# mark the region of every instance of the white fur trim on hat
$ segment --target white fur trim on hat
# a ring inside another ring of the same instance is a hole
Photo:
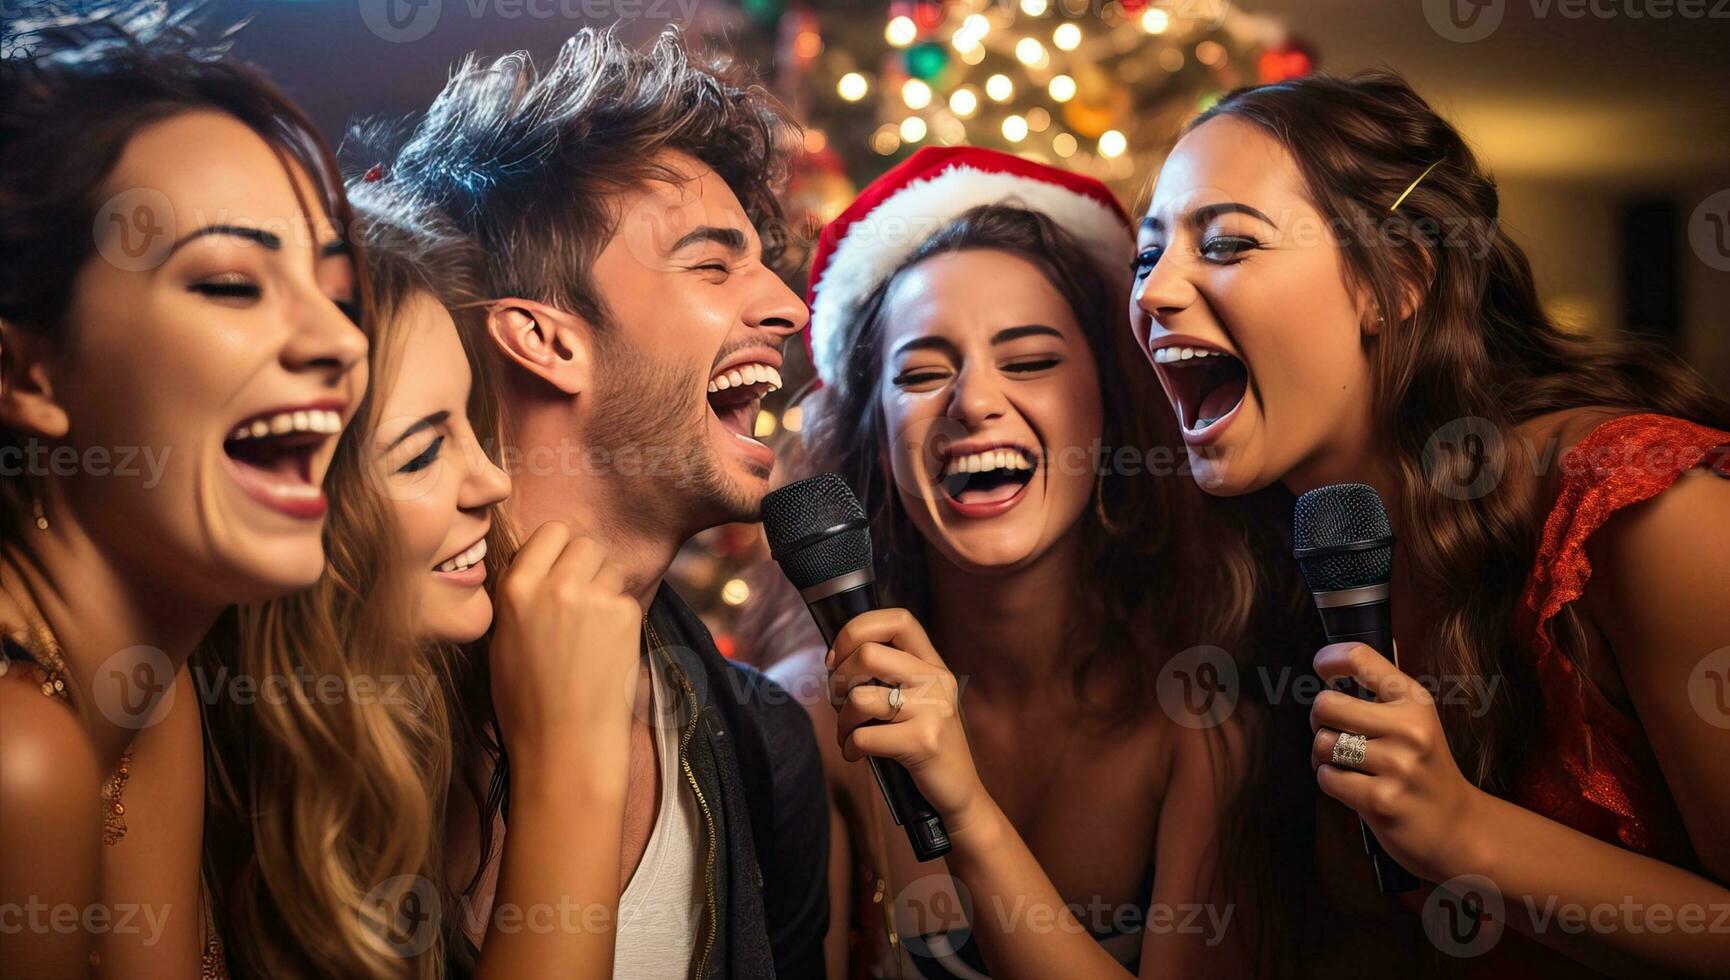
[[[1015,204],[1045,214],[1077,240],[1111,280],[1127,274],[1134,247],[1133,236],[1116,212],[1097,200],[1062,186],[1017,174],[989,172],[958,163],[929,178],[913,181],[849,226],[814,285],[810,327],[813,358],[820,378],[831,381],[856,323],[852,323],[865,299],[925,241],[951,220],[974,207],[1002,203]]]

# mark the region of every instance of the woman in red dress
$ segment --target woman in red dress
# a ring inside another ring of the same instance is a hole
[[[1398,542],[1392,581],[1396,657],[1361,645],[1327,646],[1313,660],[1321,679],[1353,678],[1378,696],[1375,704],[1327,690],[1307,705],[1320,803],[1312,969],[1337,975],[1506,970],[1512,965],[1723,976],[1730,964],[1730,563],[1730,424],[1726,407],[1663,351],[1562,331],[1541,309],[1525,255],[1497,222],[1497,188],[1458,133],[1395,75],[1374,72],[1347,80],[1319,77],[1234,92],[1193,123],[1164,164],[1141,227],[1131,308],[1133,327],[1177,414],[1198,482],[1212,496],[1236,496],[1278,483],[1295,493],[1335,483],[1369,483],[1384,499]],[[1354,825],[1360,815],[1396,860],[1431,884],[1404,898],[1378,895]]]

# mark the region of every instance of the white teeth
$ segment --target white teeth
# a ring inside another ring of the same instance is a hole
[[[1153,362],[1162,364],[1213,356],[1226,356],[1223,352],[1210,349],[1187,347],[1170,346],[1154,350]]]
[[[1032,463],[1023,451],[1014,449],[988,451],[952,458],[944,469],[943,476],[1001,470],[1028,470],[1032,468]]]
[[[456,572],[469,568],[480,562],[485,556],[487,552],[485,540],[482,539],[460,554],[449,559],[437,566],[434,570],[444,572]]]
[[[770,392],[780,390],[783,386],[783,381],[777,369],[765,363],[751,363],[735,368],[711,378],[707,389],[709,394],[735,387],[762,383],[770,385]]]
[[[238,426],[231,432],[229,439],[238,440],[305,432],[324,434],[333,434],[341,431],[342,421],[340,414],[334,411],[322,410],[302,410],[278,413],[272,416],[259,418]]]

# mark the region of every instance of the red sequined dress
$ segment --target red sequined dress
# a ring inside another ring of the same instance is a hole
[[[1528,636],[1547,712],[1538,742],[1514,784],[1513,802],[1599,839],[1687,868],[1698,863],[1668,788],[1638,722],[1612,705],[1555,644],[1553,618],[1582,594],[1592,573],[1585,542],[1620,509],[1654,498],[1696,467],[1730,479],[1730,434],[1669,416],[1642,414],[1617,418],[1599,425],[1564,456],[1561,490],[1544,526],[1537,555],[1520,604],[1522,635]]]

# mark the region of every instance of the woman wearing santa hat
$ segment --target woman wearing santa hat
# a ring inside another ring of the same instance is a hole
[[[830,970],[832,976],[1017,977],[1229,974],[1253,971],[1264,921],[1246,921],[1244,894],[1266,875],[1255,805],[1240,789],[1256,780],[1254,712],[1222,678],[1236,668],[1230,654],[1250,631],[1251,555],[1212,553],[1173,436],[1136,409],[1154,394],[1119,319],[1134,247],[1127,217],[1102,183],[1019,158],[976,148],[925,148],[881,178],[823,232],[813,264],[811,352],[824,386],[811,399],[804,446],[813,470],[840,472],[857,492],[870,518],[883,609],[853,619],[828,651],[819,642],[771,668],[793,692],[828,691],[809,699],[836,806]],[[900,761],[944,819],[954,848],[945,858],[920,864],[889,814],[863,760],[869,756]]]

